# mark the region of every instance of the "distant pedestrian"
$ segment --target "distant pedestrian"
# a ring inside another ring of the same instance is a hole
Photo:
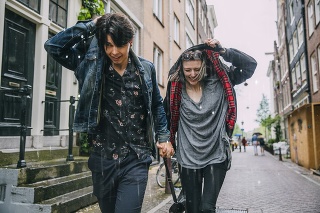
[[[239,152],[241,152],[241,143],[242,145],[241,140],[241,136],[238,136],[237,142],[239,146]]]
[[[246,141],[245,137],[243,137],[241,143],[242,141],[242,144],[244,148],[244,152],[246,152],[247,139]]]
[[[265,155],[264,152],[265,142],[263,137],[261,136],[259,136],[258,139],[260,147],[261,153],[261,155]]]
[[[254,155],[257,156],[258,154],[257,146],[258,144],[258,138],[256,134],[254,134],[252,138],[252,142],[254,149]]]

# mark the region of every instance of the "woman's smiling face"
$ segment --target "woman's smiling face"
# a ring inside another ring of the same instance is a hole
[[[196,85],[199,83],[199,79],[197,78],[199,74],[201,69],[202,61],[200,60],[184,60],[182,66],[183,64],[183,71],[186,81],[191,85]]]

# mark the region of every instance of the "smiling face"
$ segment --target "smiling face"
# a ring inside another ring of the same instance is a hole
[[[184,76],[187,82],[188,83],[192,86],[194,86],[198,84],[199,82],[199,76],[198,76],[200,72],[201,68],[202,62],[201,60],[185,60],[187,61],[183,61],[183,70]]]
[[[113,41],[110,35],[107,35],[107,41],[105,45],[104,44],[104,49],[107,56],[109,57],[113,64],[114,65],[122,66],[127,65],[129,55],[130,45],[131,41],[127,43],[120,47],[117,47]]]

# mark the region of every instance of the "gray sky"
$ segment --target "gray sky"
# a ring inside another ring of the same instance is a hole
[[[276,23],[277,15],[276,0],[206,0],[208,5],[214,5],[218,24],[217,28],[215,28],[215,38],[219,40],[223,46],[235,48],[248,54],[255,58],[259,64],[253,76],[247,81],[248,85],[246,87],[242,84],[235,87],[237,94],[238,111],[237,115],[238,117],[237,122],[242,128],[241,121],[244,121],[244,131],[249,131],[260,125],[255,121],[257,109],[259,108],[259,104],[262,99],[262,94],[266,95],[269,101],[269,107],[270,105],[270,79],[266,76],[269,62],[274,57],[271,55],[265,55],[266,52],[273,52],[273,43],[277,38]]]

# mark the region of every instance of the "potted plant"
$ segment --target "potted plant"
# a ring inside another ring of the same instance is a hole
[[[104,4],[102,0],[82,0],[82,6],[79,13],[78,18],[78,20],[85,20],[94,18],[95,16],[99,16],[104,14],[105,13]]]

